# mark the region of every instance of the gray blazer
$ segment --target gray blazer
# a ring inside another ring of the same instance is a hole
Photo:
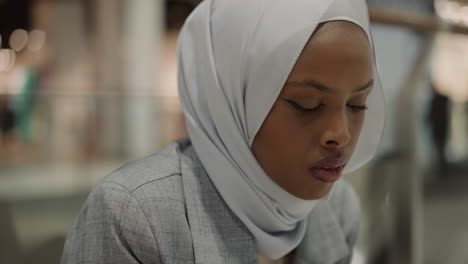
[[[211,263],[215,264],[228,263],[256,263],[256,251],[253,236],[227,206],[210,180],[198,159],[189,140],[185,139],[174,143],[154,155],[131,163],[117,170],[104,178],[90,194],[66,241],[61,263],[151,263],[158,264],[181,263]],[[349,184],[340,181],[336,183],[330,200],[321,202],[311,213],[305,238],[295,251],[295,264],[316,264],[349,263],[356,238],[359,220],[359,203],[357,197]]]

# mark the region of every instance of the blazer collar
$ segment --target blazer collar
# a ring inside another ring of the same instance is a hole
[[[183,189],[184,189],[187,216],[192,236],[194,251],[195,263],[237,263],[241,264],[256,263],[256,248],[254,239],[250,232],[228,207],[209,178],[191,146],[184,153],[181,164]],[[335,263],[349,255],[349,251],[345,236],[336,216],[332,211],[328,201],[323,201],[317,205],[308,218],[308,227],[305,237],[295,251],[295,263],[301,263],[328,264]]]

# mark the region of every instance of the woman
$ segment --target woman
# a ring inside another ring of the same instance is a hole
[[[358,168],[370,159],[376,150],[382,132],[384,107],[380,84],[374,61],[366,7],[364,0],[337,0],[331,1],[309,0],[205,0],[189,17],[180,34],[178,46],[179,74],[179,91],[190,138],[176,142],[155,155],[129,164],[107,176],[91,193],[66,243],[62,263],[349,263],[356,238],[359,219],[359,202],[350,186],[339,179],[343,169],[349,171]]]

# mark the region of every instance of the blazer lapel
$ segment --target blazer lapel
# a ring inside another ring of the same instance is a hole
[[[192,148],[190,148],[184,153],[181,166],[182,172],[182,180],[185,196],[187,216],[192,236],[194,251],[195,263],[230,263],[235,264],[256,263],[256,251],[254,239],[247,229],[233,213],[228,207],[205,172]]]
[[[305,237],[301,243],[296,249],[295,259],[296,258],[295,263],[328,264],[336,263],[349,255],[349,250],[345,235],[335,215],[332,211],[327,201],[323,201],[316,206],[318,207],[314,209],[308,219],[308,228]]]

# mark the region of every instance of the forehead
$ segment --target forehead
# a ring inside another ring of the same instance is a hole
[[[373,67],[373,63],[371,46],[365,32],[357,25],[353,23],[345,21],[332,21],[320,25],[307,43],[297,61],[291,73],[290,78],[299,79],[309,77],[313,78],[319,81],[324,80],[334,85],[340,80],[366,83],[372,77]]]
[[[313,56],[317,56],[324,53],[331,58],[337,58],[341,57],[348,58],[360,58],[367,59],[371,57],[371,47],[366,34],[362,28],[353,23],[345,21],[334,21],[325,23],[319,25],[306,45],[300,57]]]

